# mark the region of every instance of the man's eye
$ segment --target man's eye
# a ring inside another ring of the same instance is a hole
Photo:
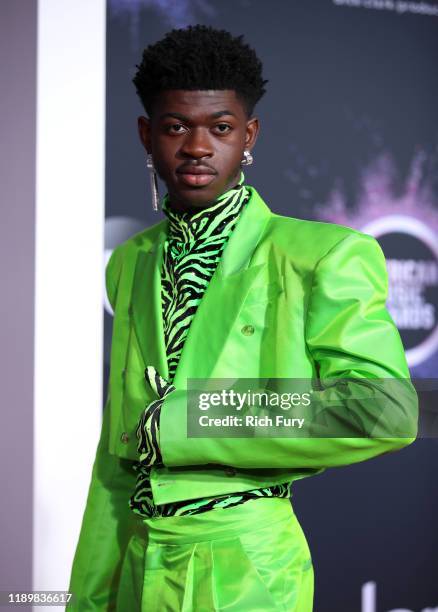
[[[218,129],[220,133],[226,133],[232,129],[228,124],[225,124],[221,123],[223,124],[218,124],[214,127]],[[221,128],[226,128],[224,129]]]
[[[181,128],[185,127],[181,124],[173,124],[168,126],[167,126],[166,130],[169,132],[178,133],[182,133],[182,130],[174,128]]]

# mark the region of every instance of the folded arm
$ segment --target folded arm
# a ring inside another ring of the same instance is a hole
[[[321,430],[315,430],[318,436],[278,438],[261,437],[251,438],[187,438],[187,392],[177,389],[165,399],[161,408],[160,442],[163,461],[166,467],[215,463],[247,468],[321,468],[345,465],[365,460],[383,453],[399,449],[414,441],[417,429],[418,405],[416,392],[409,379],[409,373],[400,336],[385,306],[388,283],[384,256],[376,240],[364,234],[353,232],[337,244],[320,260],[315,268],[308,306],[305,333],[307,347],[315,364],[319,380],[334,380],[329,387],[315,393],[312,402],[315,409],[343,422],[343,436],[321,437]],[[374,417],[379,429],[361,435],[361,425]],[[388,379],[397,379],[396,393],[388,391],[392,387],[384,382]],[[356,400],[366,389],[368,399],[364,402]]]

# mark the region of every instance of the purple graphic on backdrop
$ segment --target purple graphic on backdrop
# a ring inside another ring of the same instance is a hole
[[[349,206],[343,191],[343,187],[340,181],[336,183],[324,205],[316,208],[315,212],[320,219],[342,224],[360,229],[371,221],[383,216],[397,213],[418,219],[438,234],[438,200],[426,173],[428,157],[424,150],[419,149],[414,155],[406,181],[400,193],[400,189],[396,186],[399,180],[399,174],[392,155],[388,152],[384,152],[363,169],[359,180],[360,194],[353,208]]]
[[[335,184],[324,206],[318,206],[315,210],[317,218],[355,228],[375,236],[379,241],[386,256],[389,280],[388,308],[402,336],[409,365],[418,367],[436,354],[438,349],[438,199],[433,189],[430,159],[424,150],[418,149],[413,157],[406,181],[401,189],[398,170],[393,158],[389,152],[382,153],[364,168],[359,179],[359,196],[353,207],[348,205],[341,180]]]

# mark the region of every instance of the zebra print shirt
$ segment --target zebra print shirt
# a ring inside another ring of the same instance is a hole
[[[170,206],[168,196],[164,198],[162,208],[169,221],[168,236],[164,246],[164,254],[162,270],[162,306],[165,341],[169,372],[168,383],[173,380],[181,353],[189,328],[198,306],[218,263],[226,243],[238,220],[239,216],[249,200],[250,194],[244,184],[244,175],[242,171],[239,183],[218,198],[214,204],[194,214],[174,211]],[[145,467],[135,462],[134,469],[138,474],[135,490],[129,502],[130,507],[134,513],[147,517],[197,514],[215,508],[226,508],[243,503],[250,499],[269,496],[290,497],[290,482],[265,488],[225,495],[214,498],[187,500],[155,506],[150,485],[150,467]],[[161,410],[161,402],[157,410]]]

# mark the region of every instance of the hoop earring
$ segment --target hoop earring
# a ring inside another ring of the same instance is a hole
[[[249,150],[245,150],[244,153],[244,157],[241,161],[241,165],[250,165],[252,164],[254,159]]]
[[[152,206],[154,211],[157,212],[159,208],[160,201],[159,198],[157,176],[153,161],[152,154],[147,154],[147,166],[150,172],[150,180],[152,196]]]

